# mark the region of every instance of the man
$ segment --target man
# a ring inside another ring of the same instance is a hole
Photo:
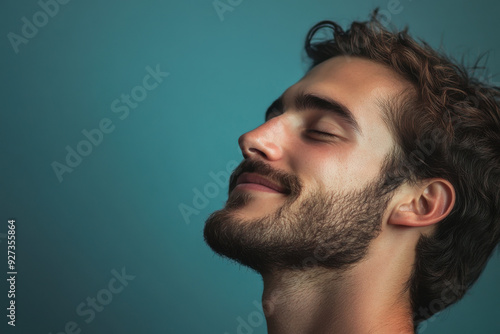
[[[415,42],[406,32],[390,32],[379,23],[375,11],[370,21],[353,23],[347,32],[331,21],[320,22],[309,31],[305,48],[312,61],[311,69],[302,79],[284,92],[267,110],[265,123],[240,137],[239,142],[244,159],[231,176],[227,206],[209,216],[204,231],[205,240],[213,250],[259,272],[264,280],[263,305],[269,333],[414,333],[420,322],[460,299],[477,279],[500,238],[500,91],[469,77],[466,71],[426,45]],[[334,32],[331,39],[313,42],[316,32],[326,28]]]

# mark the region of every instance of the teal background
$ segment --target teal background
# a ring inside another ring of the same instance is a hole
[[[353,19],[364,20],[375,6],[387,9],[389,1],[283,1],[245,0],[219,17],[210,0],[176,1],[72,1],[59,7],[59,12],[15,53],[6,35],[10,32],[21,34],[22,17],[31,18],[40,8],[36,1],[2,1],[0,17],[1,93],[0,150],[0,268],[6,268],[7,219],[16,218],[17,258],[16,328],[6,326],[7,288],[5,277],[0,280],[0,333],[60,333],[69,321],[75,321],[83,333],[238,333],[239,318],[253,322],[252,333],[266,333],[266,328],[253,303],[260,300],[262,286],[260,275],[215,256],[203,242],[202,231],[205,218],[225,202],[226,187],[208,188],[214,196],[201,205],[197,213],[184,220],[178,205],[192,205],[196,190],[202,191],[213,181],[210,174],[225,171],[228,163],[241,160],[236,138],[261,123],[266,106],[305,73],[302,48],[305,34],[314,23],[324,19],[338,20],[344,25]],[[472,58],[490,50],[489,71],[482,74],[484,80],[500,82],[490,75],[500,72],[499,1],[459,1],[401,0],[402,11],[390,18],[398,28],[408,24],[413,35],[422,38],[435,47],[443,43],[446,51],[457,56],[467,52]],[[480,280],[461,302],[428,321],[420,333],[500,333],[500,258],[497,251]],[[60,183],[51,166],[54,160],[64,164],[67,144],[73,148],[85,138],[81,131],[95,129],[103,118],[109,118],[115,127],[71,173],[65,173]],[[141,84],[147,68],[159,64],[162,71],[171,73],[122,121],[111,109],[111,102]],[[108,286],[113,270],[122,271],[136,277],[88,323],[75,312],[78,305]]]

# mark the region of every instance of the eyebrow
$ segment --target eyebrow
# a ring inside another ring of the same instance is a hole
[[[307,93],[297,95],[294,101],[295,108],[299,111],[310,109],[320,110],[330,112],[338,116],[344,121],[355,131],[359,134],[361,134],[361,129],[352,112],[345,106],[341,103],[330,98],[322,97]],[[276,110],[283,112],[284,110],[283,96],[281,96],[274,101],[266,111],[265,118],[267,120],[270,113]]]

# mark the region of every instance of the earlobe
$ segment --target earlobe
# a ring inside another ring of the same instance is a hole
[[[399,203],[396,203],[389,217],[388,224],[417,227],[422,226],[428,226],[436,223],[444,219],[452,211],[455,201],[455,193],[454,188],[450,182],[443,179],[426,179],[418,185],[405,190],[400,196]]]

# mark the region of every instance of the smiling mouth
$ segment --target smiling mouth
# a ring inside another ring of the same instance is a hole
[[[249,173],[245,172],[240,175],[237,180],[235,189],[248,190],[254,190],[266,192],[275,193],[287,194],[285,188],[274,182],[269,180],[261,175],[254,173]]]

